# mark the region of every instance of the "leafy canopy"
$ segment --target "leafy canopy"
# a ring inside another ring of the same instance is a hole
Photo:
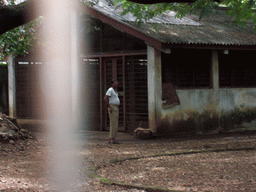
[[[36,34],[42,23],[43,19],[44,18],[40,17],[26,24],[13,29],[1,35],[0,36],[0,61],[3,60],[4,56],[12,54],[16,55],[14,56],[21,55],[25,55],[29,49],[31,49],[36,45],[41,43],[40,40]],[[0,0],[0,6],[7,5],[7,6],[16,4],[21,2],[24,0]]]
[[[176,16],[177,18],[181,18],[188,14],[193,14],[199,12],[201,18],[206,17],[211,13],[217,9],[220,5],[228,7],[227,14],[235,19],[233,24],[246,25],[251,19],[256,27],[255,7],[256,9],[256,0],[222,0],[221,3],[214,2],[213,0],[197,0],[193,3],[170,3],[146,4],[147,5],[135,3],[125,0],[107,0],[110,5],[117,5],[117,8],[120,7],[123,9],[122,15],[129,13],[133,14],[136,18],[136,22],[140,23],[148,20],[167,11],[174,11],[177,13]]]
[[[40,40],[37,35],[36,35],[39,28],[42,23],[42,18],[40,17],[26,24],[27,25],[20,26],[9,31],[0,36],[0,60],[1,60],[7,55],[14,54],[15,56],[20,55],[24,55],[36,45],[41,43]]]

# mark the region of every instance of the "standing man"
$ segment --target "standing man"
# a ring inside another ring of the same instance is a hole
[[[104,98],[104,100],[108,108],[109,117],[110,121],[110,130],[109,143],[113,143],[111,144],[117,143],[115,139],[117,135],[118,127],[119,113],[119,109],[120,101],[118,97],[118,93],[117,90],[118,84],[117,80],[114,79],[111,81],[112,85],[109,89],[108,89]]]

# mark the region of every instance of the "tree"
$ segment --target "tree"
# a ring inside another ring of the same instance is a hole
[[[31,22],[27,13],[22,13],[26,10],[33,4],[31,0],[25,4],[24,2],[17,5],[15,0],[0,0],[0,10],[2,9],[1,15],[5,18],[9,18],[11,19],[8,23],[10,27],[15,26],[20,23],[25,25],[19,26],[13,29],[9,30],[2,35],[0,35],[0,59],[1,61],[4,57],[12,54],[14,56],[21,55],[25,55],[29,49],[31,50],[34,45],[38,44],[39,38],[36,34],[42,22],[42,17],[39,17]],[[20,18],[17,20],[16,22],[16,18]],[[17,12],[12,12],[14,10]],[[15,20],[13,23],[13,19]],[[3,21],[7,22],[6,20]]]
[[[152,1],[144,0],[128,0],[128,1],[136,3],[145,4],[149,4],[164,3],[192,3],[196,1],[194,0],[150,0]],[[213,0],[216,2],[220,2],[220,0]]]
[[[216,10],[216,8],[222,5],[227,7],[227,14],[235,18],[234,24],[246,25],[251,19],[254,24],[254,28],[255,30],[256,22],[255,12],[256,4],[256,0],[221,0],[223,1],[215,0],[197,0],[193,3],[189,0],[176,0],[177,2],[189,2],[187,3],[167,3],[147,4],[138,4],[144,2],[144,0],[108,0],[109,4],[117,5],[123,9],[122,15],[129,13],[133,14],[137,19],[138,23],[145,21],[147,21],[152,18],[165,12],[171,10],[177,12],[176,17],[181,18],[188,14],[193,14],[200,11],[200,18],[207,16],[211,13]],[[171,2],[176,1],[174,0],[163,0],[160,2]],[[137,1],[139,3],[133,3]],[[158,1],[153,1],[155,3]]]
[[[20,55],[24,55],[36,45],[41,43],[40,39],[37,35],[38,29],[40,29],[40,25],[42,24],[42,18],[40,17],[24,25],[15,28],[7,32],[0,36],[0,51],[1,49],[0,56],[0,60],[1,60],[5,57],[3,56],[14,54],[14,56]]]

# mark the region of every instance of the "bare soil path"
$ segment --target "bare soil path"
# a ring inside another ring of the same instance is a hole
[[[159,187],[154,190],[160,192],[162,188],[177,191],[256,191],[256,134],[252,132],[244,134],[238,133],[215,135],[181,138],[158,138],[151,140],[137,140],[133,135],[126,133],[119,133],[119,140],[120,144],[108,144],[108,132],[84,132],[86,139],[82,141],[78,153],[83,161],[83,168],[80,173],[86,177],[80,186],[79,191],[148,191],[153,190],[150,186]],[[49,174],[46,164],[48,147],[45,143],[43,133],[37,132],[35,134],[36,139],[20,140],[12,144],[0,143],[0,191],[53,191],[49,184]]]

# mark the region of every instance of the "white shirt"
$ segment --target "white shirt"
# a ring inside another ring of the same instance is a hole
[[[106,95],[109,96],[109,104],[120,105],[120,101],[118,97],[118,93],[116,92],[115,91],[115,90],[111,87],[107,90]]]

